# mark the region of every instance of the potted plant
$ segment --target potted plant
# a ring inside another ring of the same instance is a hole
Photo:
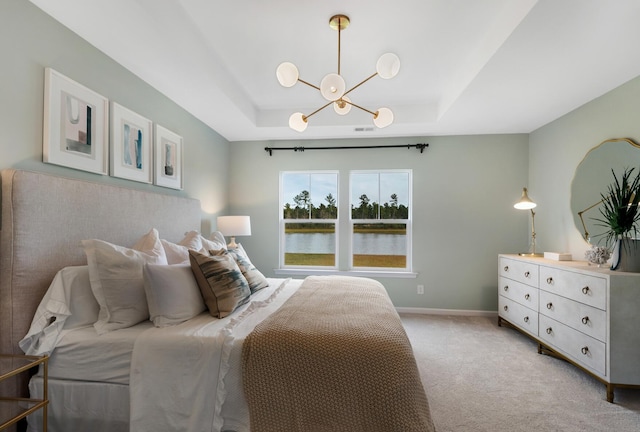
[[[639,229],[640,213],[638,207],[640,200],[640,171],[634,178],[633,173],[636,168],[626,168],[619,179],[612,169],[614,182],[608,186],[606,194],[601,194],[602,204],[599,209],[602,218],[598,219],[599,224],[608,230],[601,235],[606,235],[605,241],[608,246],[613,244],[614,248],[613,259],[611,269],[616,270],[640,272],[640,241],[636,240]],[[634,258],[637,254],[638,258]]]

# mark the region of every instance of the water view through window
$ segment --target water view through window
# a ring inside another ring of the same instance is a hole
[[[349,188],[348,199],[341,199],[338,195],[339,176],[337,171],[293,171],[281,173],[280,196],[281,200],[280,251],[280,264],[289,267],[314,267],[337,268],[410,270],[411,252],[411,211],[411,170],[360,170],[350,171],[347,179]],[[348,219],[349,227],[343,226],[339,233],[336,228],[340,220]],[[338,249],[342,258],[338,261]]]
[[[372,228],[368,225],[359,224],[353,227],[359,232],[354,232],[352,242],[354,267],[398,267],[402,268],[406,266],[407,237],[405,225],[389,227],[383,226]],[[336,245],[336,234],[326,227],[319,230],[313,226],[318,224],[297,224],[297,229],[285,229],[285,265],[299,265],[302,260],[307,265],[323,266],[332,265],[335,259]],[[304,225],[304,229],[299,226]]]

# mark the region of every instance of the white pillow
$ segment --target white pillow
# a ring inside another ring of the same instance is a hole
[[[143,267],[145,263],[160,264],[167,264],[166,256],[156,230],[152,229],[149,233],[142,237],[132,249],[116,245],[96,239],[82,241],[88,262],[91,286],[92,291],[100,307],[98,319],[94,324],[96,331],[101,334],[114,330],[132,326],[148,318],[149,314],[143,280]]]
[[[168,241],[164,239],[161,240],[167,259],[169,265],[190,263],[188,250],[192,250],[208,254],[208,250],[212,250],[226,249],[226,244],[224,238],[220,232],[212,232],[210,239],[206,239],[197,231],[191,231],[186,233],[184,238],[177,244]]]
[[[55,347],[63,329],[71,329],[91,325],[97,320],[99,307],[91,290],[88,266],[70,266],[60,270],[55,276],[36,311],[29,330],[27,334],[19,343],[20,348],[28,355],[49,355]]]
[[[185,237],[177,244],[187,247],[188,250],[192,250],[199,251],[202,249],[202,240],[201,242],[202,237],[198,231],[190,231],[185,234]]]
[[[189,263],[188,247],[170,242],[164,239],[160,239],[165,252],[167,259],[169,265]]]
[[[156,327],[163,327],[178,324],[192,318],[205,310],[205,303],[192,271],[190,264],[164,265],[145,264],[144,269],[144,287],[147,299],[150,317]]]
[[[221,232],[215,231],[211,233],[209,240],[203,238],[203,248],[206,248],[206,250],[214,250],[227,249],[227,245],[224,237]]]
[[[193,250],[208,255],[210,250],[216,250],[227,249],[226,243],[224,237],[220,232],[216,231],[211,234],[210,239],[205,238],[197,231],[190,231],[185,234],[185,237],[177,244],[187,247],[188,250]]]
[[[89,270],[88,265],[76,267],[69,267],[62,270],[62,277],[65,288],[68,287],[70,299],[69,307],[71,314],[66,320],[64,324],[64,329],[73,329],[92,325],[97,321],[99,313],[99,305],[95,297],[91,288]]]

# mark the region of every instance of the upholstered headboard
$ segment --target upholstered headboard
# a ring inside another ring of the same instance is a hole
[[[152,228],[157,228],[161,237],[175,243],[182,239],[186,231],[201,229],[201,206],[198,200],[118,187],[39,173],[9,169],[1,172],[0,266],[0,353],[22,354],[17,343],[27,332],[36,309],[57,271],[65,266],[87,264],[81,244],[82,239],[96,238],[129,247]],[[16,382],[16,391],[23,394],[27,391],[23,382]],[[4,383],[2,391],[11,391]]]

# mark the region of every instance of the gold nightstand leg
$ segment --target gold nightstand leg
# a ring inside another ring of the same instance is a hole
[[[43,398],[45,402],[43,409],[43,432],[47,432],[48,410],[48,360],[43,363],[43,373],[44,377],[43,390]]]

